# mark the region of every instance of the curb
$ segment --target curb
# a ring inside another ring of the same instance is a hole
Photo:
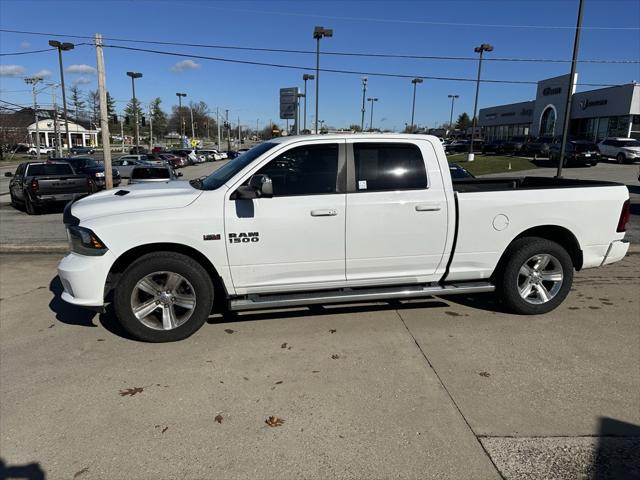
[[[0,254],[15,253],[39,253],[43,254],[48,253],[67,253],[69,248],[67,243],[61,243],[59,244],[4,244],[0,245]]]
[[[67,253],[69,249],[67,243],[60,243],[58,244],[0,244],[0,254],[13,253]],[[640,253],[640,244],[635,243],[630,245],[628,253]]]

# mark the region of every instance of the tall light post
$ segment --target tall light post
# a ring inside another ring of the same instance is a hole
[[[25,83],[26,83],[32,86],[33,100],[33,105],[36,127],[36,153],[38,161],[40,158],[40,147],[39,124],[39,120],[37,112],[37,98],[36,85],[43,79],[40,77],[29,77],[24,79]]]
[[[364,131],[364,120],[366,108],[365,107],[365,101],[367,86],[368,78],[366,77],[362,77],[362,98],[361,119],[361,131]]]
[[[318,134],[318,126],[319,94],[319,73],[320,51],[320,42],[321,38],[325,37],[329,38],[333,36],[333,29],[327,29],[321,26],[315,26],[313,34],[313,38],[317,40],[316,63],[316,77],[315,112],[315,133]]]
[[[474,49],[474,52],[479,53],[478,73],[477,74],[476,89],[474,107],[472,122],[472,127],[471,138],[469,146],[469,150],[468,161],[473,161],[474,159],[473,149],[475,129],[477,124],[477,108],[479,92],[480,81],[481,75],[481,69],[484,51],[489,52],[493,51],[494,47],[492,45],[484,43]]]
[[[303,74],[304,88],[304,113],[303,130],[305,130],[306,132],[307,126],[306,127],[307,118],[307,81],[316,79],[315,78],[315,76],[311,74]]]
[[[179,103],[179,115],[180,121],[181,142],[182,144],[183,140],[185,134],[184,121],[182,114],[182,104],[181,100],[182,98],[187,96],[187,94],[178,92],[176,95],[178,97]]]
[[[68,124],[68,118],[66,98],[66,92],[64,80],[64,74],[62,58],[62,51],[68,51],[74,49],[74,44],[67,42],[60,42],[56,40],[49,40],[48,44],[58,50],[59,66],[60,71],[63,105],[65,125],[65,132],[67,143],[67,148],[71,148],[71,142]]]
[[[299,126],[300,120],[300,99],[304,97],[304,102],[306,105],[306,96],[307,95],[298,93],[297,95],[296,106],[296,135],[300,135],[300,124]]]
[[[370,121],[370,129],[368,130],[372,131],[373,129],[373,123],[372,125],[373,119],[373,112],[374,102],[377,102],[379,99],[376,97],[370,97],[366,100],[371,102]]]
[[[453,116],[454,104],[456,98],[459,98],[459,95],[455,95],[449,94],[448,97],[449,98],[451,99],[451,103],[450,118],[449,127],[451,130]]]
[[[411,123],[410,127],[412,133],[414,130],[414,120],[415,108],[416,90],[417,84],[422,83],[423,83],[423,79],[421,78],[415,78],[410,81],[413,85],[413,95],[412,106]]]
[[[138,110],[139,110],[135,92],[135,79],[143,77],[143,73],[128,71],[130,72],[126,72],[127,76],[131,77],[132,87],[132,93],[133,97],[132,102],[134,108],[135,130],[135,137],[136,153],[139,153],[139,125]]]

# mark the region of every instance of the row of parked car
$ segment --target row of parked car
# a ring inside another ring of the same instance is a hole
[[[574,139],[568,141],[564,160],[566,164],[574,163],[595,164],[602,158],[609,158],[621,163],[633,162],[640,159],[640,141],[633,138],[608,137],[597,143],[591,141]],[[493,154],[500,155],[520,155],[524,156],[546,158],[557,162],[560,156],[561,139],[557,137],[535,137],[515,136],[508,140],[494,140],[487,142],[480,140],[474,140],[474,151],[480,151],[485,155]],[[459,153],[469,151],[469,140],[455,140],[450,142],[445,142],[444,146],[447,153]]]

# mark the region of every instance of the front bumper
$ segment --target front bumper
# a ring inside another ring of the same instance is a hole
[[[102,256],[85,256],[70,252],[61,260],[58,266],[58,274],[64,289],[62,300],[75,305],[89,307],[102,307],[104,303],[104,290],[109,271],[116,259],[112,252],[108,251]]]

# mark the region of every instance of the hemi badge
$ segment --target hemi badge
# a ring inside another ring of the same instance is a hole
[[[203,240],[219,240],[221,239],[221,235],[219,234],[206,234],[204,235],[203,236]]]

